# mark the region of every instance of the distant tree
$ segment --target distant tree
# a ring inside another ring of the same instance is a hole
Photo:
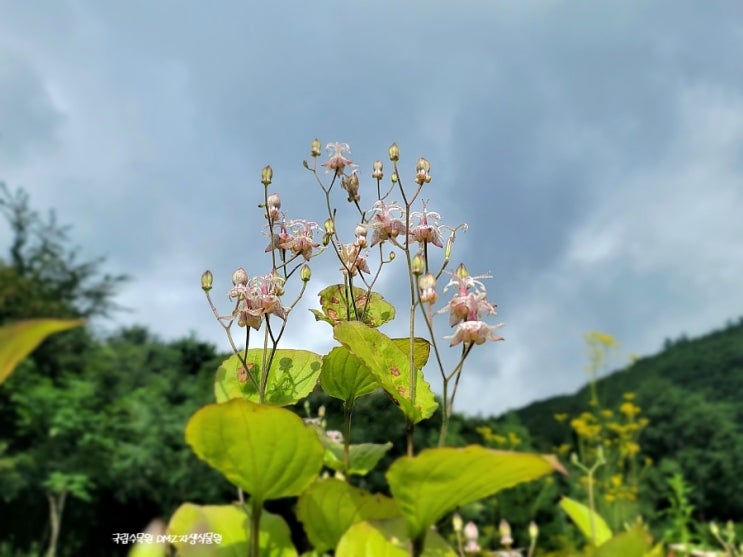
[[[4,182],[0,182],[0,210],[10,226],[12,235],[8,260],[1,260],[3,272],[13,273],[22,288],[15,292],[10,287],[19,285],[3,281],[4,288],[0,292],[0,323],[22,317],[82,317],[107,316],[118,307],[113,298],[121,284],[127,280],[126,275],[112,275],[101,271],[106,258],[102,257],[79,262],[80,249],[70,246],[69,232],[71,225],[59,225],[54,210],[50,211],[46,219],[29,207],[29,195],[21,189],[11,192]]]
[[[113,442],[102,433],[101,404],[96,400],[95,385],[83,378],[87,353],[94,343],[90,333],[82,327],[50,338],[41,345],[24,365],[23,372],[15,375],[0,389],[0,430],[10,435],[0,441],[13,473],[8,481],[10,493],[34,491],[43,493],[48,505],[50,523],[48,555],[55,555],[63,512],[68,494],[87,501],[95,484],[94,478]],[[0,324],[30,318],[85,318],[107,315],[117,307],[113,300],[116,290],[126,277],[102,273],[103,258],[79,261],[79,248],[69,248],[69,226],[59,225],[52,210],[45,220],[29,206],[29,195],[22,190],[10,191],[4,183],[0,183],[0,213],[6,218],[11,230],[8,258],[0,258]]]

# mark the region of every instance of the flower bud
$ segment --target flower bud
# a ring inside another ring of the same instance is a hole
[[[449,236],[445,245],[444,254],[444,258],[447,262],[450,259],[452,248],[454,241],[454,236],[452,235],[453,236]]]
[[[533,541],[537,539],[539,532],[538,527],[535,521],[531,521],[528,528],[528,532],[530,540]]]
[[[470,521],[464,526],[464,535],[467,541],[477,541],[479,536],[479,532],[477,526],[474,522]]]
[[[456,276],[461,279],[467,279],[470,275],[465,265],[462,262],[457,268],[455,272]]]
[[[329,218],[324,222],[324,226],[325,234],[330,235],[334,234],[335,232],[335,227],[333,218]]]
[[[357,225],[354,232],[356,239],[355,244],[360,248],[365,248],[367,245],[367,235],[368,231],[366,227],[362,225]]]
[[[378,160],[373,163],[373,169],[372,176],[374,179],[381,180],[383,177],[383,162]]]
[[[321,155],[321,144],[318,138],[316,138],[312,141],[311,146],[311,155],[314,159],[315,158]]]
[[[284,287],[286,281],[284,278],[278,271],[274,270],[271,275],[271,284],[274,290],[274,294],[278,296],[282,296],[285,292]]]
[[[422,254],[418,252],[413,258],[411,264],[411,271],[413,275],[418,276],[422,275],[425,271],[425,260]]]
[[[248,274],[244,268],[240,267],[234,271],[232,275],[232,281],[234,286],[239,284],[243,285],[247,285],[248,279]]]
[[[358,173],[355,171],[348,177],[343,176],[341,184],[343,188],[348,192],[348,202],[360,201],[360,197],[358,193],[359,187],[359,182]]]
[[[272,220],[276,220],[280,217],[281,200],[278,194],[271,194],[267,199],[267,205],[269,218]]]
[[[463,521],[461,517],[458,513],[455,513],[452,518],[452,522],[454,531],[458,533],[462,532],[463,526]]]
[[[393,184],[397,183],[399,179],[397,172],[393,172],[391,176],[391,180]]]
[[[395,143],[394,143],[389,147],[388,152],[389,157],[392,162],[396,162],[399,160],[400,154],[399,148],[397,144]]]
[[[213,275],[211,271],[207,270],[201,275],[201,285],[202,289],[206,292],[210,291],[212,289],[213,279]]]
[[[436,285],[436,278],[431,272],[419,277],[418,284],[421,302],[433,303],[437,300]]]
[[[510,547],[513,543],[510,524],[504,519],[501,519],[499,526],[499,533],[501,537],[500,544],[506,547]]]
[[[429,173],[430,171],[430,164],[425,158],[421,157],[418,161],[416,168],[416,181],[419,185],[423,185],[425,183],[429,183],[431,180]]]
[[[711,532],[715,537],[719,537],[720,533],[719,527],[718,526],[716,522],[710,522],[709,527]]]
[[[303,282],[307,282],[310,280],[311,276],[311,268],[306,264],[305,263],[300,271],[300,277]]]
[[[267,165],[262,169],[261,176],[261,182],[264,186],[268,186],[272,181],[273,172],[271,166]]]

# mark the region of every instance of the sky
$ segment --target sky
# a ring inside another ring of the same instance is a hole
[[[455,408],[470,415],[491,415],[560,393],[573,392],[587,380],[584,333],[602,330],[621,343],[608,367],[624,367],[632,355],[647,356],[660,350],[665,339],[703,334],[743,315],[743,4],[735,0],[705,3],[688,0],[516,1],[361,0],[354,2],[101,2],[65,0],[45,4],[0,0],[0,182],[27,191],[37,211],[54,209],[84,257],[106,256],[105,271],[132,276],[115,300],[129,309],[96,326],[106,331],[141,323],[166,342],[192,334],[227,351],[229,346],[200,289],[199,276],[207,268],[214,272],[214,299],[228,314],[231,271],[243,265],[251,276],[269,272],[259,171],[270,163],[286,217],[321,222],[327,217],[322,191],[303,165],[312,140],[348,143],[359,171],[363,209],[374,203],[373,160],[385,160],[385,181],[389,180],[388,145],[399,144],[401,180],[411,187],[419,156],[430,160],[432,180],[420,194],[446,225],[469,224],[456,238],[450,269],[463,262],[473,275],[491,274],[485,284],[506,341],[476,346],[466,365]],[[310,315],[318,290],[339,280],[337,264],[327,252],[314,260],[309,292],[289,317],[283,346],[325,351],[333,345],[329,328]],[[375,287],[399,308],[399,316],[385,332],[403,335],[408,328],[402,257],[395,259]],[[348,242],[356,221],[341,189],[335,187],[332,199]],[[436,336],[451,366],[459,352],[449,348],[447,316],[436,316]],[[7,250],[9,230],[0,222],[0,249]],[[449,300],[441,277],[437,309]],[[436,390],[438,370],[425,368]]]

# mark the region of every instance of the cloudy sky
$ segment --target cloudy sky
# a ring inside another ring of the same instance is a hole
[[[562,0],[509,1],[204,2],[20,2],[0,0],[0,179],[13,189],[23,186],[37,210],[56,209],[60,222],[73,224],[72,237],[88,257],[108,256],[107,270],[133,276],[117,300],[132,310],[102,325],[111,330],[130,323],[145,324],[166,341],[190,334],[228,348],[199,288],[199,275],[208,267],[215,273],[215,291],[227,293],[233,268],[244,265],[252,276],[269,270],[261,211],[260,168],[271,163],[287,217],[323,221],[326,215],[319,188],[302,165],[312,139],[348,142],[360,167],[362,207],[373,202],[372,161],[384,158],[392,140],[400,145],[402,177],[410,184],[418,156],[430,159],[433,179],[422,195],[447,224],[469,223],[468,232],[458,235],[452,263],[464,262],[473,274],[489,273],[488,294],[497,304],[505,342],[479,345],[467,368],[457,406],[462,412],[490,414],[576,388],[586,380],[584,332],[598,330],[613,334],[622,345],[613,363],[623,366],[628,356],[657,353],[665,338],[701,334],[743,314],[743,4],[737,1],[702,3],[690,0],[581,2]],[[337,278],[331,256],[313,260],[313,293],[290,319],[285,346],[328,349],[328,327],[314,322],[307,309],[315,305],[314,292]],[[405,300],[400,257],[378,289],[393,302]],[[340,190],[333,193],[340,212],[350,209]],[[439,316],[438,337],[449,334],[445,316]],[[1,223],[0,245],[7,246],[8,229]],[[389,332],[406,330],[401,316]],[[227,296],[216,295],[227,311]]]

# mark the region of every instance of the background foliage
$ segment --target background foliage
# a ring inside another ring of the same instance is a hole
[[[142,327],[128,327],[104,338],[83,327],[48,338],[0,389],[0,555],[43,549],[50,539],[50,501],[63,502],[59,555],[112,555],[118,550],[111,542],[112,533],[141,531],[155,516],[167,519],[181,502],[210,503],[232,501],[236,495],[224,478],[195,457],[183,438],[186,422],[197,409],[213,400],[214,371],[227,355],[193,337],[165,343]],[[743,318],[701,338],[667,341],[661,353],[641,359],[595,383],[602,408],[619,408],[625,393],[634,393],[634,402],[649,422],[641,435],[642,456],[651,463],[641,478],[636,505],[659,535],[673,526],[671,477],[684,478],[695,521],[743,520],[743,500],[729,494],[743,492],[739,463],[743,460],[743,410],[737,402],[743,395]],[[27,195],[0,186],[0,206],[14,233],[8,253],[0,259],[0,325],[31,317],[102,317],[117,309],[112,298],[126,277],[103,274],[103,259],[80,262],[77,250],[69,247],[65,227],[58,225],[52,213],[46,220],[30,209]],[[574,395],[551,398],[499,417],[453,417],[448,432],[452,446],[479,443],[495,448],[545,452],[576,444],[575,432],[554,415],[578,416],[588,408],[591,392],[588,386]],[[569,479],[550,478],[516,488],[459,510],[464,519],[480,523],[484,542],[497,540],[499,519],[507,518],[516,532],[524,532],[530,520],[540,523],[540,547],[568,546],[578,538],[562,514],[556,511],[559,496],[575,488],[579,472],[573,468]],[[356,483],[362,488],[389,493],[382,471],[405,452],[403,424],[389,409],[390,401],[380,393],[358,399],[353,419],[352,442],[395,443],[376,470]],[[340,401],[317,393],[295,412],[314,415],[324,405],[329,429],[341,429],[343,410]],[[416,447],[436,446],[440,418],[438,414],[416,427]],[[292,499],[268,503],[268,509],[291,518]],[[305,540],[301,527],[291,522],[294,543],[301,547]]]

